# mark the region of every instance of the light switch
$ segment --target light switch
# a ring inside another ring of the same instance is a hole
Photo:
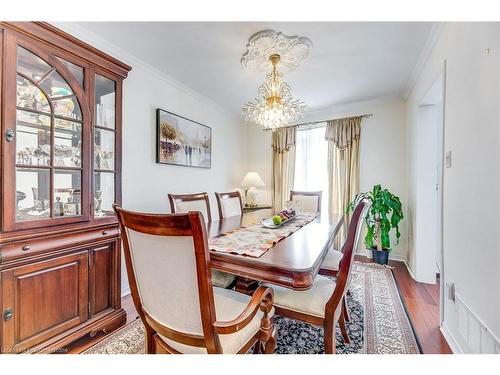
[[[448,282],[450,283],[446,283],[446,286],[448,299],[453,301],[454,303],[455,301],[455,286],[453,282]]]
[[[451,168],[452,166],[452,153],[451,151],[447,151],[445,155],[445,164],[446,168]]]

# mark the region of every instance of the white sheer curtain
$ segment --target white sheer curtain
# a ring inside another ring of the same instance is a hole
[[[322,198],[322,206],[321,211],[328,212],[328,193],[329,189],[327,161],[328,159],[328,142],[325,141],[325,136],[326,122],[324,126],[307,129],[299,128],[296,134],[296,154],[294,186],[293,190],[306,191],[323,191]]]

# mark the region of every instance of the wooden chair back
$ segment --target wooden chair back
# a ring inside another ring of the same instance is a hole
[[[168,194],[170,204],[171,212],[174,213],[186,213],[190,211],[200,211],[203,215],[206,222],[212,222],[211,213],[209,199],[208,195],[205,191],[201,193],[189,194]]]
[[[290,193],[290,201],[296,201],[300,202],[301,206],[301,211],[308,212],[321,212],[321,207],[322,191],[296,191],[292,190]]]
[[[328,302],[326,308],[327,312],[333,310],[335,316],[340,313],[341,304],[340,303],[345,296],[348,288],[357,244],[360,236],[363,220],[369,207],[369,202],[365,200],[361,200],[356,206],[349,222],[347,238],[342,247],[343,256],[339,268],[337,275],[335,289],[330,300]]]
[[[134,304],[148,332],[152,331],[170,340],[192,346],[206,348],[208,353],[221,353],[220,342],[213,325],[216,320],[215,307],[210,268],[210,259],[207,241],[206,227],[200,212],[192,212],[181,214],[149,214],[127,211],[116,205],[114,207],[117,214],[123,239],[124,251],[127,272]]]
[[[239,191],[232,191],[234,192],[220,193],[215,192],[218,207],[219,217],[220,219],[228,217],[237,216],[243,215],[243,205],[241,195]]]

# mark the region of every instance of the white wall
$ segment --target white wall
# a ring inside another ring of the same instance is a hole
[[[372,117],[363,119],[362,123],[360,151],[360,191],[368,191],[376,184],[381,184],[400,197],[405,210],[408,192],[406,166],[407,166],[406,157],[405,101],[399,98],[386,97],[373,100],[337,106],[327,111],[307,113],[303,121],[315,121],[353,116],[372,112]],[[271,138],[271,132],[263,131],[256,126],[247,125],[248,153],[248,159],[247,164],[250,169],[255,169],[262,177],[267,186],[271,187],[272,165]],[[401,240],[391,253],[392,259],[406,259],[406,244],[407,232],[404,218],[401,226],[402,234]]]
[[[265,187],[258,188],[259,195],[256,198],[256,203],[261,204],[272,204],[272,151],[271,147],[272,135],[272,131],[263,131],[258,125],[252,124],[245,124],[246,129],[247,151],[247,165],[248,171],[253,171],[258,173],[265,183]]]
[[[167,193],[188,193],[204,191],[209,193],[213,217],[217,218],[218,214],[214,191],[226,191],[234,186],[238,186],[246,171],[246,142],[244,141],[245,129],[239,116],[232,116],[214,103],[147,65],[143,62],[90,33],[73,24],[64,23],[57,26],[133,67],[124,83],[123,92],[123,208],[149,212],[165,213],[170,211],[167,197]],[[206,169],[156,164],[155,159],[156,126],[155,111],[158,107],[178,114],[204,124],[212,128],[212,169]],[[126,273],[122,272],[123,285],[122,291],[126,290]]]
[[[124,109],[123,154],[123,205],[128,208],[156,212],[169,212],[166,193],[192,193],[207,190],[211,201],[213,218],[217,218],[217,208],[213,191],[226,191],[233,186],[238,186],[245,172],[244,164],[245,148],[242,141],[244,129],[240,122],[208,103],[186,94],[162,81],[137,65],[124,83],[123,105]],[[212,127],[212,167],[208,169],[164,165],[155,163],[155,110],[158,106]]]
[[[454,282],[457,293],[470,310],[475,318],[489,328],[490,334],[500,337],[500,250],[498,238],[500,226],[498,193],[500,189],[500,106],[500,23],[450,23],[445,25],[412,90],[407,103],[409,157],[409,170],[414,171],[417,160],[418,152],[425,152],[414,140],[418,139],[418,107],[423,97],[442,71],[443,65],[446,59],[445,130],[445,151],[452,150],[453,167],[444,169],[443,231],[444,263],[443,275],[445,283]],[[444,305],[444,318],[443,331],[456,351],[474,352],[478,349],[459,328],[458,308],[454,302],[446,298]],[[409,191],[411,211],[415,209],[417,197],[415,189]],[[409,246],[409,261],[414,263],[415,245],[411,240]],[[413,172],[410,176],[410,187],[415,186],[416,176]],[[468,328],[474,324],[465,322]],[[488,47],[491,53],[486,53]]]

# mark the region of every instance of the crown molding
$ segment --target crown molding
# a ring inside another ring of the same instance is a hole
[[[433,51],[436,44],[443,31],[445,26],[445,22],[437,22],[433,24],[430,32],[425,44],[413,69],[408,80],[402,95],[404,99],[408,98],[422,72],[424,67]]]
[[[208,97],[195,90],[158,69],[154,67],[145,61],[126,51],[84,27],[74,23],[64,22],[51,22],[51,24],[62,30],[103,51],[113,56],[118,58],[133,67],[137,67],[151,74],[166,84],[177,89],[198,102],[209,106],[221,112],[234,121],[241,122],[241,119],[234,113],[230,111]]]

